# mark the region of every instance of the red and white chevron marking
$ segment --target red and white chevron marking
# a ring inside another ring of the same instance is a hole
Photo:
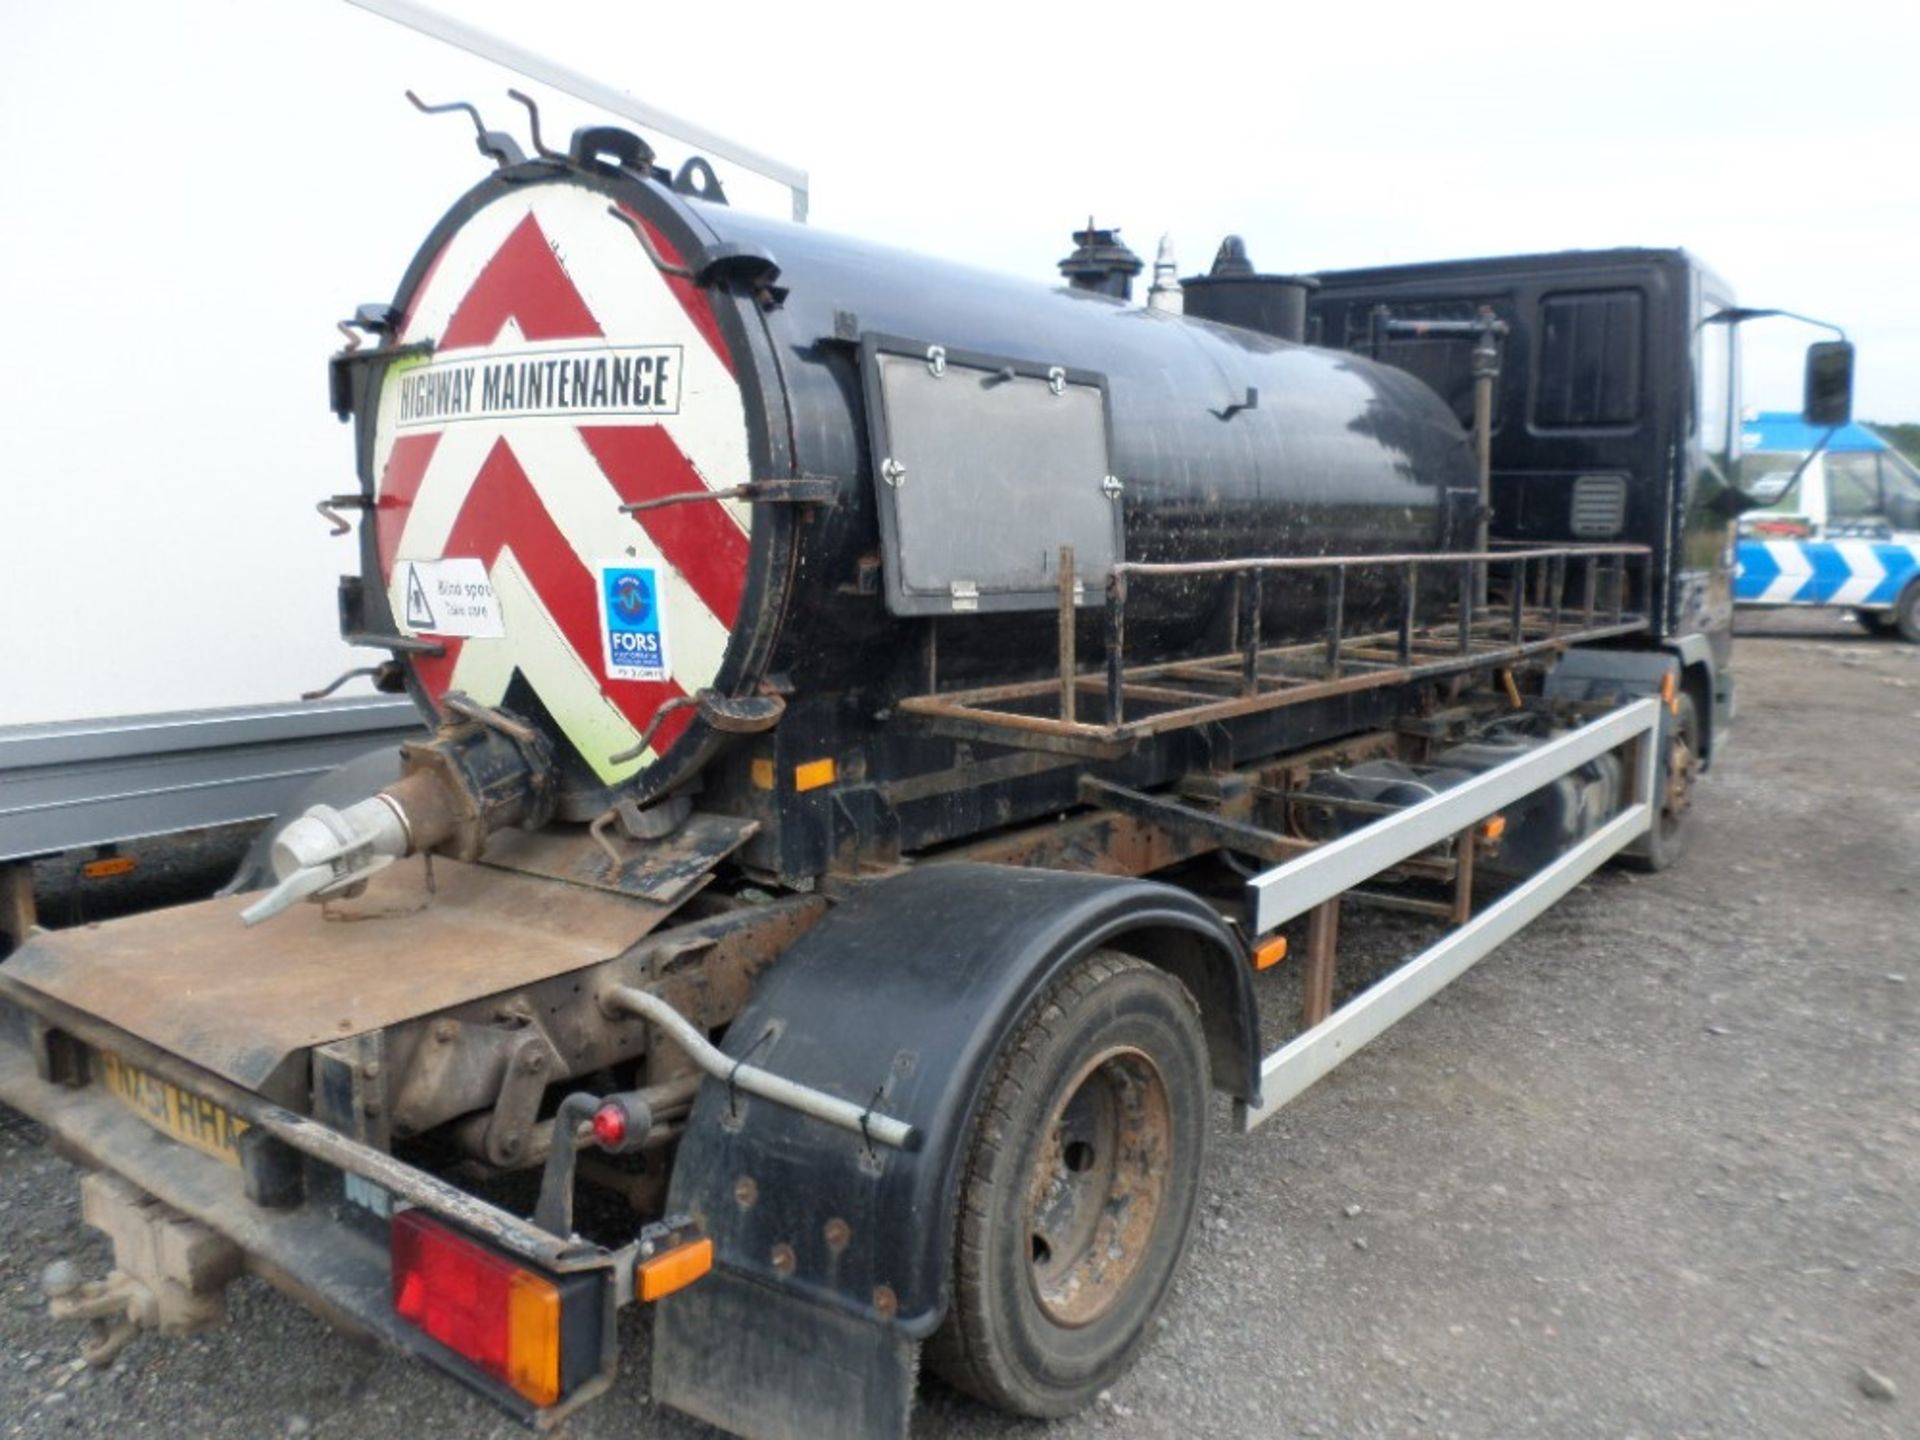
[[[498,703],[518,668],[588,765],[610,783],[651,760],[612,768],[605,757],[630,747],[661,703],[713,682],[739,612],[747,575],[749,512],[739,501],[686,504],[628,517],[620,504],[700,488],[722,489],[750,479],[743,400],[708,300],[691,282],[661,273],[600,193],[567,183],[531,187],[488,204],[453,235],[433,262],[397,337],[403,343],[433,341],[432,367],[443,371],[461,360],[522,362],[552,355],[677,349],[677,411],[669,414],[552,413],[401,422],[404,369],[396,366],[383,387],[375,434],[376,544],[393,614],[406,627],[405,562],[476,557],[489,572],[504,632],[499,638],[438,635],[447,656],[416,663],[434,697],[456,688],[485,703]],[[669,644],[670,678],[659,682],[608,679],[599,608],[599,566],[620,562],[655,566]],[[653,743],[663,751],[686,726],[683,712],[668,717]],[[669,262],[679,259],[661,234],[649,236]]]

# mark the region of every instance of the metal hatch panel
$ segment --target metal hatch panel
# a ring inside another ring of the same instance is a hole
[[[666,919],[675,908],[557,881],[437,858],[430,892],[421,860],[406,860],[373,875],[364,894],[351,901],[297,907],[271,923],[248,929],[237,917],[252,896],[223,897],[96,925],[39,934],[0,965],[0,973],[251,1090],[266,1092],[292,1057],[313,1046],[402,1022],[614,958]]]
[[[1050,609],[1058,604],[1059,548],[1073,546],[1079,572],[1091,578],[1079,603],[1096,603],[1100,578],[1123,554],[1121,488],[1112,471],[1107,382],[1096,373],[869,334],[862,343],[888,606],[895,615],[939,615],[977,611]]]

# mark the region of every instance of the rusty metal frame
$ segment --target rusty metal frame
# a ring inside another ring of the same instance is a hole
[[[1112,567],[1106,580],[1105,653],[1098,673],[1082,673],[1076,650],[1073,551],[1061,549],[1057,672],[1046,679],[909,697],[896,707],[939,734],[1093,759],[1119,758],[1147,737],[1349,693],[1495,667],[1648,628],[1648,616],[1629,603],[1630,561],[1651,553],[1638,545],[1580,545],[1363,556],[1259,557],[1183,563],[1122,562]],[[1125,661],[1126,605],[1134,580],[1225,577],[1235,582],[1234,649],[1202,657],[1129,665]],[[1266,646],[1260,633],[1261,577],[1270,572],[1319,572],[1326,576],[1327,630],[1316,640]],[[1347,634],[1344,602],[1350,571],[1385,568],[1399,573],[1401,601],[1396,629]],[[1421,575],[1450,570],[1459,577],[1450,620],[1421,622]],[[1507,594],[1498,611],[1474,602],[1480,573],[1505,570]],[[1565,602],[1577,566],[1578,602]],[[1084,718],[1087,707],[1102,710],[1101,719]]]

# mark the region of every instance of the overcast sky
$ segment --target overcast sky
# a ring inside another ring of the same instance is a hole
[[[1749,304],[1785,306],[1843,323],[1860,346],[1857,413],[1873,420],[1920,420],[1920,12],[1885,4],[1200,6],[723,4],[660,6],[580,0],[475,0],[450,10],[811,172],[813,224],[1045,279],[1089,212],[1147,255],[1164,231],[1190,272],[1233,230],[1264,269],[1298,270],[1573,247],[1683,245],[1707,259]],[[337,0],[184,0],[62,5],[0,0],[0,131],[10,142],[0,213],[0,308],[13,332],[0,357],[7,482],[0,549],[0,723],[287,698],[366,658],[334,640],[333,576],[356,567],[350,541],[328,539],[312,501],[354,485],[348,432],[325,414],[325,361],[353,304],[387,297],[431,223],[485,168],[461,122],[416,116],[399,92],[477,100],[493,125],[523,128],[504,88],[525,82]],[[1807,328],[1776,321],[1748,329],[1748,405],[1794,409]],[[545,94],[551,133],[600,116]],[[780,210],[780,193],[742,180],[737,201]]]

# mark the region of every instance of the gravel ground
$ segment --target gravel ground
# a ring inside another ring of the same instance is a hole
[[[1694,852],[1659,878],[1608,871],[1251,1138],[1234,1138],[1221,1108],[1198,1236],[1160,1334],[1137,1367],[1090,1412],[1047,1429],[996,1415],[928,1384],[915,1434],[922,1437],[1392,1436],[1909,1437],[1920,1435],[1920,987],[1915,895],[1920,892],[1920,649],[1861,636],[1840,619],[1794,617],[1745,626],[1738,737],[1702,793]],[[234,1287],[230,1328],[186,1342],[141,1338],[103,1374],[75,1368],[76,1337],[44,1319],[35,1277],[57,1253],[100,1263],[103,1247],[78,1225],[73,1170],[47,1153],[34,1126],[0,1111],[0,1436],[507,1436],[523,1432],[452,1383],[401,1360],[360,1350],[254,1281]],[[569,1438],[712,1435],[650,1404],[643,1385],[646,1320],[628,1316],[629,1371],[616,1392],[565,1426]],[[1412,940],[1404,926],[1350,925],[1369,951]]]

